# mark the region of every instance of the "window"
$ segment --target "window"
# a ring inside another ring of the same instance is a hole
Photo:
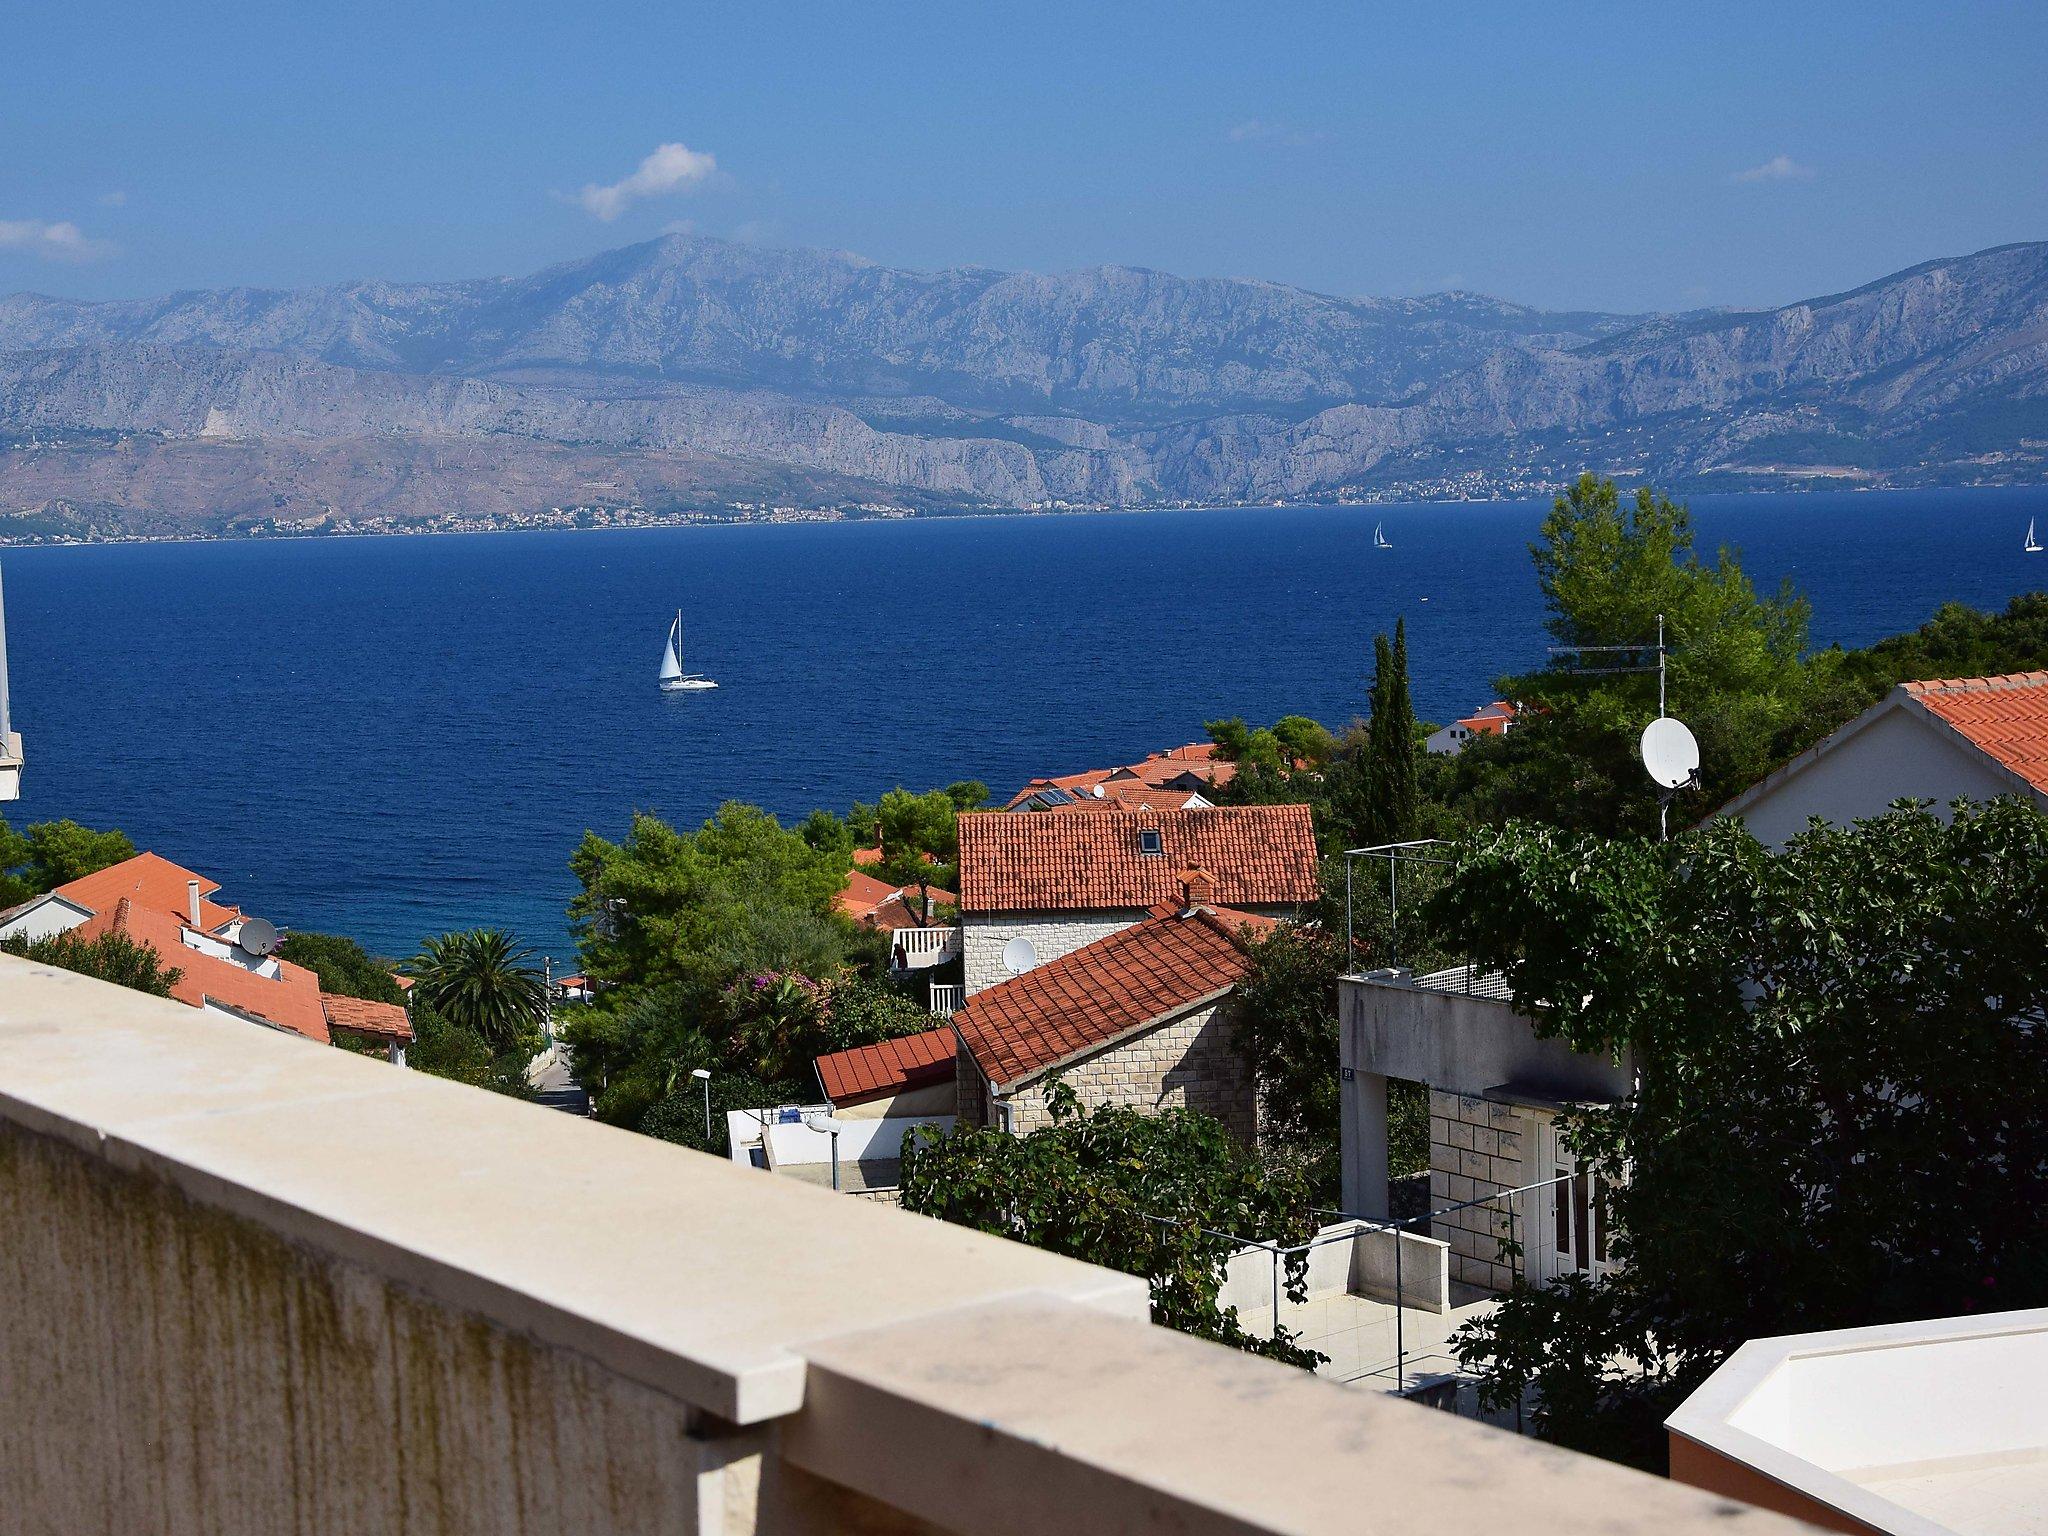
[[[1154,828],[1142,828],[1139,832],[1140,854],[1145,855],[1163,855],[1163,842],[1161,830]]]

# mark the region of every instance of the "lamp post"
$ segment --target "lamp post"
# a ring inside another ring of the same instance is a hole
[[[704,1116],[705,1134],[708,1144],[712,1135],[712,1124],[709,1088],[712,1072],[701,1068],[692,1070],[692,1076],[702,1084],[704,1105]]]

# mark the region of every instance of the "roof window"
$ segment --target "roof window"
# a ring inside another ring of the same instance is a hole
[[[1161,830],[1155,828],[1141,828],[1139,832],[1139,850],[1142,855],[1163,855],[1163,842]]]

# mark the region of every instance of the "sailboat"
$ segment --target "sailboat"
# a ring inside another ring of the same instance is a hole
[[[2037,537],[2034,519],[2031,516],[2023,545],[2023,552],[2032,553],[2041,552],[2044,547]]]
[[[1375,547],[1381,549],[1389,549],[1393,547],[1391,543],[1385,536],[1383,523],[1376,525],[1375,534]]]
[[[680,657],[682,635],[681,626],[682,613],[679,609],[667,638],[658,676],[658,687],[664,692],[705,690],[718,688],[718,683],[705,677],[685,673],[682,669]]]

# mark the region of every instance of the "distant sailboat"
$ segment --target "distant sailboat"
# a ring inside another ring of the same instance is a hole
[[[679,609],[667,638],[658,676],[658,686],[663,691],[698,691],[718,688],[718,683],[705,677],[685,673],[680,663],[682,613]]]
[[[2032,553],[2041,552],[2044,547],[2037,537],[2034,518],[2030,518],[2023,546],[2023,552]]]
[[[1385,536],[1383,523],[1376,525],[1375,534],[1375,548],[1388,549],[1393,547],[1391,543]]]

